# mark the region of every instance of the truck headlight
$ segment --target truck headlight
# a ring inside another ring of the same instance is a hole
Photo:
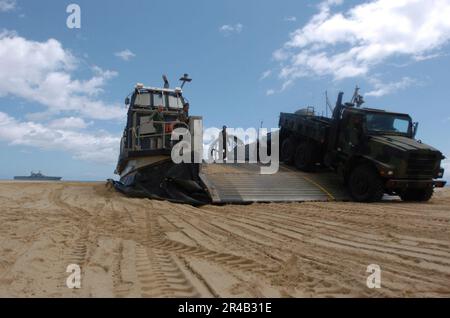
[[[381,167],[379,170],[380,175],[384,177],[389,176],[393,176],[394,174],[394,170],[390,169],[390,167]]]

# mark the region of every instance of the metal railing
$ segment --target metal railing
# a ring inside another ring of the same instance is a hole
[[[139,126],[134,127],[128,130],[128,142],[129,150],[134,151],[161,150],[171,150],[173,146],[173,142],[171,139],[173,130],[180,127],[189,128],[185,123],[178,121],[173,121],[169,122],[163,121],[154,121],[152,122],[154,129],[155,127],[156,132],[152,133],[148,133],[142,134]]]

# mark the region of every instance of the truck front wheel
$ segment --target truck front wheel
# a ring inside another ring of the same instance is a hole
[[[348,188],[351,196],[355,201],[360,202],[376,202],[381,200],[384,193],[383,185],[382,181],[377,172],[374,168],[369,165],[361,165],[353,169],[348,179]]]
[[[433,195],[434,190],[433,187],[426,187],[428,188],[420,189],[408,189],[404,190],[399,193],[400,197],[403,201],[418,202],[426,202],[430,200]]]

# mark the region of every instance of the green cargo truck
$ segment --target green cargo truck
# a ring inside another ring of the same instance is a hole
[[[281,113],[279,122],[280,132],[280,159],[286,163],[293,164],[300,170],[312,172],[325,168],[334,170],[341,176],[352,198],[359,202],[372,202],[379,201],[385,193],[392,195],[399,195],[403,201],[427,201],[432,197],[434,188],[445,186],[445,181],[437,180],[443,177],[444,171],[441,167],[441,160],[446,159],[440,151],[415,139],[418,124],[412,122],[410,115],[360,107],[363,101],[357,89],[351,103],[342,103],[344,93],[340,93],[331,118],[315,115],[314,110],[310,108],[293,113]]]

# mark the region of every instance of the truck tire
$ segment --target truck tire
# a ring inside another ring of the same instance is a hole
[[[289,138],[286,138],[283,142],[281,148],[280,159],[287,164],[292,164],[294,160],[295,150],[295,144],[293,140]]]
[[[301,142],[299,146],[296,149],[295,156],[294,161],[295,159],[295,166],[300,170],[308,172],[314,171],[316,162],[315,158],[316,156],[316,151],[315,147],[312,143],[306,142]]]
[[[382,181],[377,172],[374,168],[369,165],[363,164],[353,169],[350,174],[348,180],[348,189],[351,196],[356,202],[377,202],[381,200],[384,193],[383,185]]]
[[[403,201],[416,202],[426,202],[430,200],[432,198],[434,191],[433,187],[426,187],[428,188],[420,189],[407,189],[399,193],[400,197]]]

